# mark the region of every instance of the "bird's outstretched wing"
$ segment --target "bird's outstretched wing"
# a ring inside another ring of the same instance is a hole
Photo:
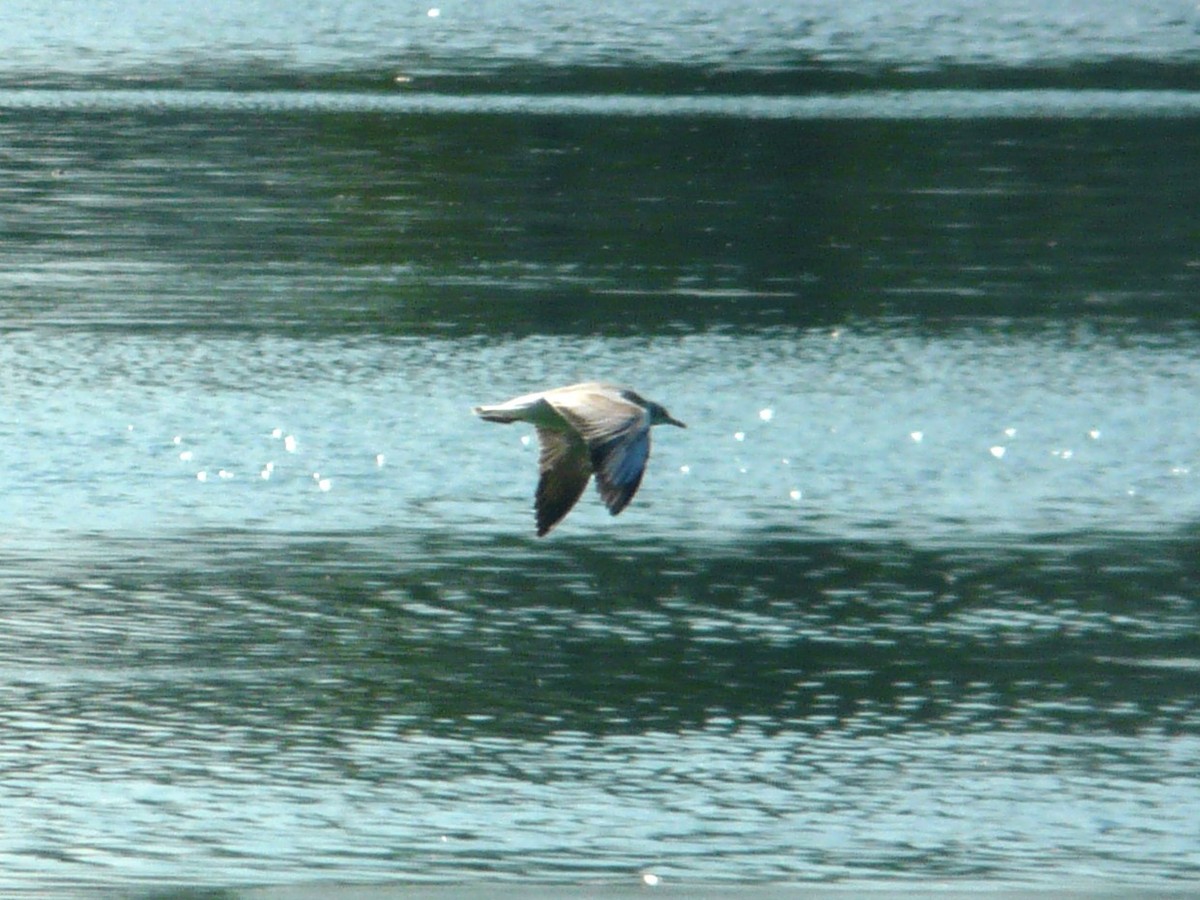
[[[614,516],[621,512],[634,496],[641,482],[650,450],[649,428],[647,427],[633,434],[590,449],[599,492],[610,513]]]
[[[543,536],[567,514],[582,494],[592,473],[588,449],[580,435],[538,427],[537,431],[540,447],[540,476],[535,497],[535,508],[538,537]]]
[[[586,444],[602,500],[612,515],[618,515],[630,501],[639,487],[650,452],[649,418],[643,408],[633,403],[617,399],[607,394],[581,392],[580,397],[570,396],[552,401],[556,410],[575,427]]]

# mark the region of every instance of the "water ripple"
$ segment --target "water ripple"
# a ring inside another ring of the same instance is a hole
[[[782,96],[744,94],[659,96],[627,94],[593,95],[402,93],[397,94],[285,91],[85,90],[0,90],[0,109],[19,111],[41,110],[86,113],[136,113],[211,112],[243,114],[304,112],[406,115],[496,115],[640,117],[708,117],[771,120],[898,120],[1063,118],[1068,119],[1194,117],[1200,113],[1200,92],[1183,90],[1058,90],[1054,89],[861,91],[849,94]]]

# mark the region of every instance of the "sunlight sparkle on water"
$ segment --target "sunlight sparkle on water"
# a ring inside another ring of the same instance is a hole
[[[1006,447],[997,445],[990,448],[989,451],[995,458],[999,459],[1003,458],[1006,452]]]

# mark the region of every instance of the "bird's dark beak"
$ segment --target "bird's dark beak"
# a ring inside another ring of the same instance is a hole
[[[668,415],[667,415],[665,419],[665,423],[669,424],[674,425],[681,428],[687,428],[686,424]]]

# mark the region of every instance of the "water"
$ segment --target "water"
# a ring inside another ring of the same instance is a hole
[[[109,16],[103,5],[17,4],[0,42],[0,713],[0,884],[5,889],[227,890],[452,882],[477,891],[573,884],[617,893],[651,875],[689,890],[770,885],[1186,889],[1197,881],[1200,478],[1200,336],[1197,332],[1195,10],[1189,6],[842,4],[837,9],[716,5],[483,4],[466,9],[344,4],[307,12],[265,2]],[[476,421],[471,405],[596,376],[629,381],[690,425],[658,431],[639,496],[614,520],[591,491],[547,540],[532,536],[536,451],[527,431]]]

